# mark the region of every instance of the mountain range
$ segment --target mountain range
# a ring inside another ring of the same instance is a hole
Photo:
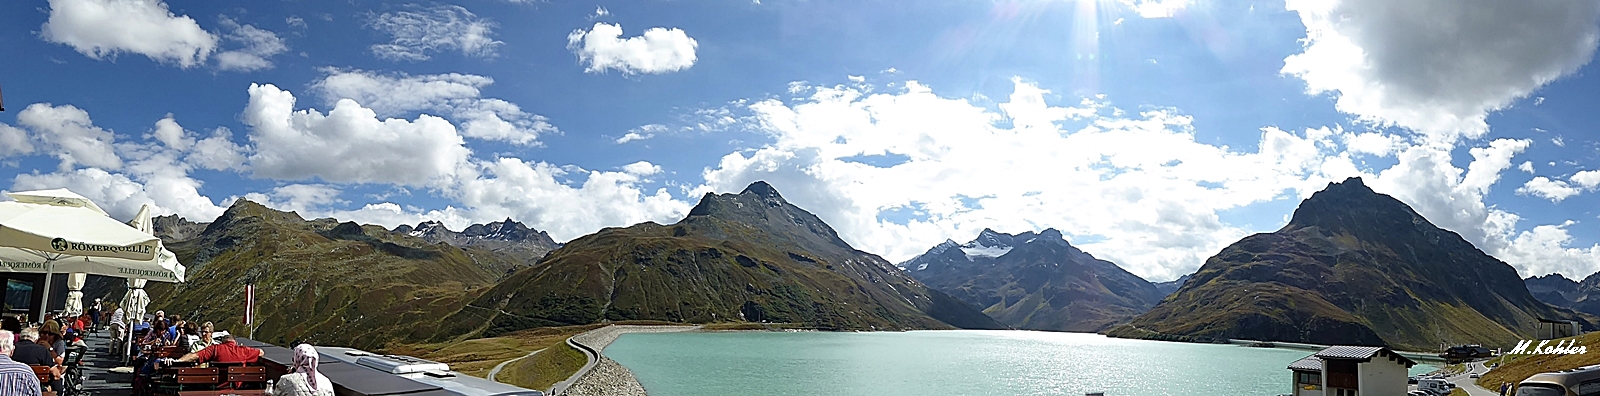
[[[1593,329],[1600,306],[1600,276],[1578,282],[1556,275],[1521,280],[1510,266],[1483,253],[1455,233],[1438,228],[1400,201],[1372,191],[1355,178],[1330,185],[1304,201],[1284,228],[1243,238],[1207,260],[1197,272],[1169,282],[1151,283],[1071,245],[1056,229],[1010,234],[986,230],[964,245],[949,240],[898,266],[849,245],[822,219],[786,201],[770,184],[755,182],[738,194],[707,194],[681,221],[665,225],[649,222],[623,228],[607,228],[562,244],[511,219],[452,231],[435,221],[390,229],[328,219],[310,220],[240,199],[216,220],[201,224],[166,215],[155,219],[156,232],[190,269],[188,284],[150,284],[155,309],[206,319],[239,334],[243,285],[257,284],[258,339],[275,343],[308,342],[378,348],[386,343],[495,335],[532,327],[638,319],[684,322],[779,322],[829,330],[984,329],[1013,328],[1068,331],[1101,331],[1114,336],[1191,341],[1238,339],[1386,346],[1417,351],[1464,343],[1500,344],[1531,336],[1537,318],[1574,319]],[[85,295],[119,296],[120,279],[91,277]]]
[[[1526,278],[1524,282],[1532,295],[1539,300],[1549,304],[1570,309],[1587,314],[1600,316],[1600,271],[1585,278],[1581,281],[1573,281],[1558,273],[1549,274],[1544,276]]]
[[[554,242],[545,234],[510,221],[471,226],[459,235],[433,222],[422,223],[429,229],[386,230],[381,227],[327,219],[306,220],[295,213],[274,210],[246,200],[238,200],[213,222],[197,223],[173,216],[153,218],[154,231],[188,268],[188,282],[179,285],[152,283],[146,286],[152,298],[150,309],[211,321],[236,334],[250,334],[241,323],[244,284],[257,285],[257,339],[286,345],[291,342],[310,342],[371,348],[398,340],[411,340],[437,336],[442,321],[505,274],[537,260]],[[92,276],[85,288],[86,295],[119,296],[124,286],[120,279]]]
[[[508,218],[503,221],[481,224],[474,224],[459,232],[452,231],[437,221],[428,221],[420,223],[416,226],[402,225],[392,230],[393,233],[410,235],[433,243],[443,243],[459,247],[477,247],[526,259],[525,264],[530,265],[561,245],[553,240],[546,232],[534,230],[521,223]]]
[[[1287,225],[1275,232],[1251,235],[1227,247],[1211,258],[1183,285],[1148,312],[1106,332],[1115,336],[1200,341],[1244,339],[1339,345],[1381,345],[1410,350],[1436,350],[1442,346],[1469,343],[1508,345],[1533,334],[1538,318],[1577,319],[1592,329],[1590,319],[1536,300],[1511,266],[1486,254],[1455,233],[1437,227],[1397,199],[1371,191],[1358,177],[1331,184],[1302,202]]]
[[[1013,235],[984,228],[974,240],[961,245],[949,240],[898,266],[927,285],[981,309],[990,316],[1009,326],[1021,329],[1086,332],[1096,332],[1147,311],[1165,295],[1153,284],[1108,261],[1098,259],[1068,243],[1058,230],[1050,229]]]
[[[534,266],[520,269],[470,303],[448,322],[477,328],[456,328],[452,332],[492,335],[532,327],[593,323],[608,320],[656,320],[699,323],[729,321],[798,323],[808,327],[833,330],[889,330],[1005,327],[967,304],[921,284],[879,256],[854,249],[818,217],[787,202],[770,184],[757,181],[738,194],[706,194],[684,219],[669,225],[647,222],[624,228],[610,228],[570,241]]]

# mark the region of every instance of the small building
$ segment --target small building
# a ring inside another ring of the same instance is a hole
[[[1408,390],[1408,370],[1417,363],[1385,347],[1333,346],[1291,363],[1288,367],[1293,373],[1293,386],[1292,396],[1318,396],[1405,395]]]
[[[1581,328],[1578,322],[1574,320],[1557,320],[1553,319],[1539,318],[1537,327],[1536,337],[1541,340],[1549,340],[1576,336],[1581,334]]]
[[[1458,363],[1475,359],[1488,358],[1493,356],[1493,351],[1480,345],[1473,344],[1449,347],[1445,352],[1439,354],[1440,357],[1445,359],[1450,364]]]

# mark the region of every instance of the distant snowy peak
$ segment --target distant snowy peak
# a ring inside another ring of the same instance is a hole
[[[535,230],[528,227],[519,222],[507,218],[507,220],[485,224],[473,224],[460,232],[452,231],[441,222],[433,220],[425,221],[415,226],[403,225],[395,228],[393,232],[420,238],[434,242],[443,242],[455,245],[461,245],[473,240],[488,241],[529,242],[542,246],[559,246],[544,232]]]
[[[935,246],[925,253],[927,255],[937,255],[942,254],[952,248],[957,248],[962,246],[952,240],[948,239],[943,242]]]
[[[1014,245],[1015,236],[1008,234],[1000,233],[988,228],[984,228],[976,238],[964,246],[973,247],[1009,247]]]
[[[442,232],[446,233],[450,233],[451,231],[443,225],[443,223],[436,221],[426,221],[419,224],[406,234],[416,237],[421,237]]]

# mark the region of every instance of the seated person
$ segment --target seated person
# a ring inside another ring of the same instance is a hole
[[[27,365],[19,362],[13,361],[11,356],[15,351],[15,347],[12,343],[14,336],[9,330],[0,330],[0,383],[6,384],[11,393],[19,395],[37,395],[41,394],[40,384],[33,372]]]
[[[91,317],[87,314],[83,314],[76,318],[71,327],[80,333],[88,332],[91,328]]]
[[[214,337],[216,333],[214,324],[208,321],[201,325],[199,333],[201,340],[204,344],[204,346],[208,346],[218,344]]]
[[[37,342],[50,348],[55,355],[58,364],[66,352],[67,342],[59,331],[59,329],[52,329],[48,327],[38,330],[38,335]]]
[[[256,363],[263,353],[262,349],[239,345],[231,334],[227,334],[220,337],[221,343],[216,345],[210,346],[196,352],[189,353],[177,359],[164,359],[168,364],[172,362],[221,363]]]
[[[293,349],[294,354],[291,371],[278,379],[271,391],[272,396],[335,396],[331,381],[317,371],[319,355],[313,346],[306,344],[300,344]]]
[[[199,334],[200,328],[193,321],[185,324],[182,330],[182,334],[179,339],[179,347],[184,353],[197,352],[211,345],[209,344],[204,344]]]
[[[59,360],[50,348],[39,343],[40,334],[36,328],[26,328],[20,334],[23,342],[16,345],[11,360],[32,366],[40,366],[49,367],[52,375],[50,386],[52,390],[58,393],[62,392],[62,385],[61,378],[63,370]]]
[[[154,346],[158,348],[167,344],[165,341],[164,336],[165,332],[160,329],[165,329],[166,325],[165,320],[159,318],[151,323],[149,331],[143,339],[139,341],[139,344],[149,346]]]

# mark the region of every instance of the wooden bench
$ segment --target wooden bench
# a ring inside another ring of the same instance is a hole
[[[226,375],[224,382],[234,383],[234,389],[266,389],[266,371],[264,366],[255,366],[245,365],[243,366],[235,366],[225,367]]]

